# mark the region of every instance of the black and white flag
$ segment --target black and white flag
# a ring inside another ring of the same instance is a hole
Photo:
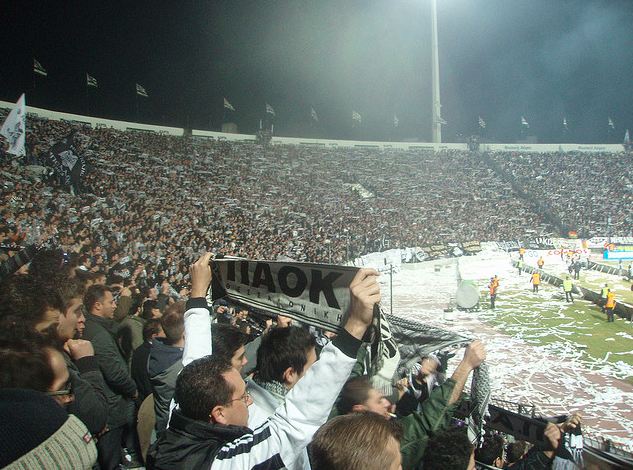
[[[266,112],[267,114],[271,114],[272,116],[276,116],[274,109],[270,104],[266,103]]]
[[[98,84],[96,78],[86,73],[86,83],[87,87],[89,87],[98,88]]]
[[[63,140],[54,144],[49,153],[48,164],[54,171],[63,186],[78,185],[87,172],[87,167],[85,159],[83,155],[79,155],[74,145],[74,133],[72,133]]]
[[[0,134],[6,138],[9,145],[7,152],[16,156],[25,155],[26,118],[25,100],[25,96],[23,93],[16,103],[16,105],[6,118],[0,130]]]
[[[362,122],[362,118],[360,114],[356,111],[352,111],[352,120],[357,122],[360,123]]]
[[[316,122],[318,122],[319,121],[317,113],[313,107],[311,107],[311,118]]]
[[[231,111],[235,111],[235,109],[233,105],[225,98],[224,99],[224,108],[229,109]]]
[[[480,116],[478,118],[478,124],[481,129],[485,129],[486,127],[486,123],[484,119]]]
[[[143,97],[148,97],[148,94],[145,88],[141,85],[137,83],[136,86],[136,94]]]
[[[40,75],[45,77],[47,76],[47,72],[41,64],[34,57],[33,62],[33,72]]]

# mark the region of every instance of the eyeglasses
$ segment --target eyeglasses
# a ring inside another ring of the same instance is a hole
[[[248,391],[244,391],[246,392],[241,396],[237,398],[231,400],[226,404],[231,403],[234,401],[241,400],[247,405],[248,405],[251,400],[251,396],[249,392]]]
[[[57,391],[52,391],[46,392],[46,395],[53,397],[58,396],[63,396],[72,395],[73,393],[72,383],[70,380],[64,385],[63,389],[61,389]]]

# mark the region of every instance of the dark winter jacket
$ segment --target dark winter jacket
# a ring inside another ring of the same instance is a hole
[[[113,320],[93,315],[89,313],[86,317],[86,326],[83,337],[92,342],[97,360],[106,385],[105,394],[108,401],[109,413],[107,425],[111,428],[116,428],[130,423],[130,417],[133,422],[134,406],[132,399],[137,391],[136,385],[130,375],[128,367],[116,340],[116,324]]]
[[[183,415],[177,409],[172,412],[169,429],[163,433],[162,437],[151,446],[148,452],[146,466],[148,470],[197,469],[209,469],[214,458],[223,445],[253,431],[249,429],[238,426],[214,424],[190,419]]]
[[[106,386],[97,361],[94,356],[83,357],[74,363],[70,356],[63,350],[63,354],[70,377],[73,392],[75,399],[66,408],[69,414],[73,414],[81,420],[92,434],[98,434],[106,426],[108,414],[108,404],[105,392]]]
[[[154,396],[154,406],[156,417],[156,425],[155,429],[158,434],[166,429],[169,415],[169,406],[175,392],[176,380],[183,367],[182,362],[183,348],[179,347],[175,347],[165,343],[165,338],[155,338],[152,343],[147,367]]]

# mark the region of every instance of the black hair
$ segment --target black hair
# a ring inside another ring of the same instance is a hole
[[[0,388],[14,388],[38,390],[44,392],[48,391],[54,380],[54,374],[50,361],[49,353],[46,348],[53,348],[52,344],[44,337],[25,325],[17,324],[4,324],[0,329]]]
[[[423,460],[423,468],[426,470],[466,470],[470,461],[470,457],[473,450],[473,446],[468,438],[466,428],[460,427],[451,427],[441,432],[437,433],[429,439],[425,452]]]
[[[0,286],[0,319],[10,319],[14,322],[25,323],[32,327],[40,321],[49,309],[56,309],[63,313],[64,309],[64,304],[58,292],[54,289],[45,285],[33,276],[29,275],[15,275],[4,281]]]
[[[68,256],[62,249],[47,249],[38,252],[29,265],[29,273],[42,282],[49,284],[54,283],[60,278],[65,280],[69,275]]]
[[[145,319],[146,320],[150,320],[154,317],[153,316],[152,310],[158,308],[158,302],[155,300],[146,300],[143,304],[142,308],[141,317]]]
[[[503,438],[497,434],[485,436],[482,446],[475,451],[476,461],[492,466],[496,459],[502,458],[503,454],[504,444]]]
[[[161,319],[149,319],[143,327],[143,333],[142,331],[144,341],[149,341],[154,336],[160,333],[161,329]]]
[[[283,383],[283,375],[285,370],[290,367],[297,373],[302,373],[307,362],[307,354],[311,349],[316,347],[316,340],[310,333],[299,327],[291,327],[285,328],[277,328],[273,329],[263,336],[257,352],[257,371],[258,379],[264,382],[270,382],[275,381]]]
[[[237,350],[248,342],[248,336],[237,328],[230,325],[217,323],[212,325],[212,351],[214,356],[217,355],[221,356],[230,362],[232,357]]]
[[[212,409],[216,406],[228,403],[234,390],[222,375],[232,369],[231,362],[224,357],[214,354],[193,361],[182,370],[177,379],[174,397],[183,415],[194,420],[209,422]]]

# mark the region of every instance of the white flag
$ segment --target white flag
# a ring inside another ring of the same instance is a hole
[[[272,106],[267,103],[266,104],[266,113],[273,115],[271,116],[276,116],[275,112]]]
[[[362,122],[362,118],[360,114],[358,112],[354,111],[352,113],[352,119],[357,122],[360,123]]]
[[[398,127],[399,123],[399,121],[398,117],[394,114],[393,122],[394,126],[394,127]]]
[[[46,77],[47,76],[47,72],[41,64],[35,59],[33,59],[33,72]]]
[[[478,123],[480,128],[485,129],[486,127],[486,123],[484,119],[480,116],[478,118]]]
[[[609,117],[608,120],[608,125],[611,129],[615,129],[614,123],[611,117]]]
[[[314,121],[316,122],[320,121],[318,120],[318,116],[317,114],[313,107],[311,107],[311,116]]]
[[[26,116],[25,103],[25,96],[23,93],[18,100],[14,109],[8,115],[0,129],[0,135],[4,136],[7,140],[9,145],[7,152],[16,156],[25,155]]]
[[[98,84],[96,78],[86,73],[86,83],[88,87],[91,87],[98,88]]]
[[[568,124],[565,116],[563,119],[563,126],[565,130],[569,130],[568,128]]]
[[[224,99],[224,108],[231,110],[231,111],[235,111],[235,109],[231,103],[225,98]]]
[[[521,116],[521,125],[527,128],[529,128],[530,127],[528,122],[524,116]]]
[[[148,95],[146,89],[141,85],[137,83],[136,86],[136,94],[143,97],[148,97]]]

